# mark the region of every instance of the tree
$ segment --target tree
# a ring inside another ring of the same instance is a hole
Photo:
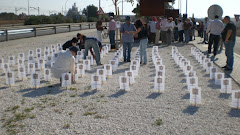
[[[118,4],[122,1],[118,0],[112,0],[113,3],[115,8],[115,15],[118,15],[118,6],[117,8]],[[124,0],[127,2],[134,4],[134,0]]]
[[[98,18],[97,12],[98,8],[97,7],[93,5],[91,5],[87,6],[87,7],[83,9],[83,14],[87,16],[89,19],[89,17]]]

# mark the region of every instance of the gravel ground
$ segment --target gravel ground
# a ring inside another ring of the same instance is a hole
[[[16,86],[9,88],[5,85],[5,78],[1,69],[0,81],[0,115],[1,119],[0,124],[0,134],[17,133],[24,135],[29,134],[39,135],[60,134],[95,134],[99,135],[126,134],[137,134],[141,135],[154,134],[199,134],[203,135],[208,134],[239,134],[240,111],[230,108],[231,95],[220,94],[220,87],[214,85],[213,81],[209,79],[209,76],[198,63],[190,54],[190,49],[193,45],[184,45],[186,46],[177,45],[179,52],[189,60],[197,73],[199,81],[199,85],[202,89],[202,104],[196,107],[191,106],[189,99],[190,98],[183,72],[175,63],[171,56],[171,46],[163,46],[159,47],[159,54],[163,59],[163,63],[166,67],[166,89],[164,93],[153,93],[155,70],[154,64],[151,59],[151,53],[152,47],[147,48],[149,64],[140,67],[139,74],[134,84],[130,86],[130,91],[126,92],[119,90],[119,76],[124,75],[124,71],[129,70],[129,63],[120,62],[118,69],[114,72],[112,77],[107,80],[100,90],[90,90],[91,74],[96,72],[96,69],[102,67],[94,65],[91,71],[88,71],[86,76],[82,78],[68,90],[59,87],[59,80],[54,79],[50,82],[42,82],[40,88],[35,90],[30,85],[30,80],[21,81],[17,80]],[[26,54],[29,49],[33,49],[59,43],[63,43],[67,40],[75,36],[76,32],[68,33],[16,40],[1,43],[2,48],[0,51],[1,56],[17,55],[17,53],[22,52]],[[104,65],[114,56],[114,52],[111,52],[101,60]],[[95,36],[95,30],[81,31],[87,35]],[[234,81],[233,81],[233,89],[240,89]],[[132,54],[136,51],[137,47],[133,47]]]

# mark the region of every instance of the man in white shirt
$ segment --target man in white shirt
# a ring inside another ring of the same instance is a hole
[[[214,42],[214,49],[213,54],[214,52],[214,58],[216,55],[218,50],[218,46],[221,33],[223,31],[224,27],[224,25],[222,21],[217,18],[220,18],[216,15],[214,20],[210,23],[207,29],[206,33],[210,33],[210,37],[208,45],[208,57],[210,53],[211,55],[212,45]]]
[[[171,45],[172,41],[172,35],[174,27],[175,22],[174,25],[171,21],[171,17],[170,19],[169,17],[168,22],[166,25],[167,30],[166,35],[166,43],[169,45]]]
[[[161,22],[160,24],[161,30],[161,39],[163,43],[166,43],[166,35],[167,31],[166,24],[168,23],[166,17],[164,17]]]
[[[51,69],[52,73],[52,75],[56,78],[60,78],[61,81],[62,72],[63,73],[70,73],[72,74],[72,78],[74,78],[75,68],[75,59],[74,57],[76,56],[78,49],[77,47],[73,46],[69,48],[69,50],[62,52],[59,53],[57,58],[56,61]]]
[[[150,21],[149,25],[150,27],[150,31],[151,35],[150,33],[151,36],[149,42],[150,43],[154,43],[155,42],[156,30],[156,19],[154,18]]]
[[[178,22],[178,26],[177,24],[179,35],[179,42],[183,42],[183,35],[184,31],[183,28],[183,24],[182,20],[179,19]]]
[[[207,17],[206,16],[203,26],[204,24],[204,30],[203,35],[204,33],[204,39],[203,43],[207,44],[208,40],[208,33],[206,33],[207,29],[209,25],[209,22]]]

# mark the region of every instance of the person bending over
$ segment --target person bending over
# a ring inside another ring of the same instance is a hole
[[[76,46],[76,45],[78,41],[78,40],[75,36],[73,39],[68,41],[64,44],[62,45],[62,49],[65,50],[70,47],[72,46]]]

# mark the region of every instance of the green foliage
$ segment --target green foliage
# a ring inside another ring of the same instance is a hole
[[[163,123],[162,119],[157,119],[154,123],[153,125],[158,126],[162,125]]]
[[[17,20],[19,17],[13,13],[2,12],[4,13],[0,13],[0,20]]]
[[[93,17],[89,17],[88,20],[88,22],[97,22],[98,20],[98,18]]]
[[[88,18],[93,17],[94,18],[98,18],[97,12],[98,8],[97,7],[93,5],[91,5],[87,6],[87,7],[83,9],[83,14],[87,16]]]

